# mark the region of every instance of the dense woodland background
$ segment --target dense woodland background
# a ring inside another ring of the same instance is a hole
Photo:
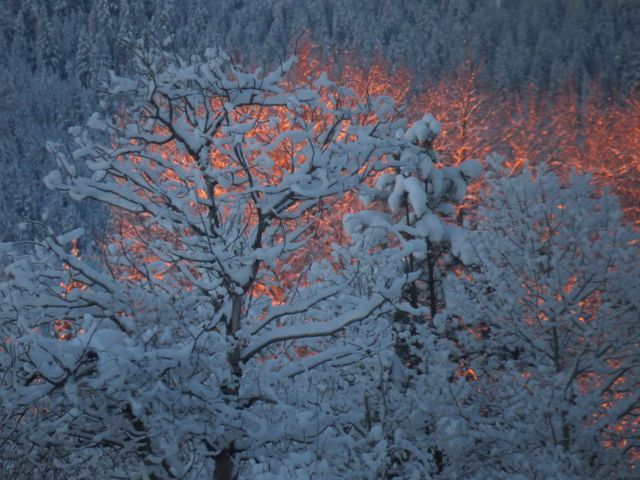
[[[640,86],[640,4],[633,0],[547,0],[359,1],[205,0],[159,1],[6,0],[0,3],[0,132],[0,205],[0,241],[32,236],[31,228],[19,229],[21,222],[41,219],[43,212],[61,231],[79,221],[94,231],[104,228],[105,216],[90,205],[78,206],[43,188],[42,178],[55,166],[43,147],[46,140],[64,141],[69,126],[82,122],[97,106],[97,94],[110,69],[121,74],[131,69],[131,53],[123,39],[141,39],[157,42],[182,53],[201,52],[210,45],[221,45],[250,65],[270,64],[290,54],[302,33],[314,44],[323,46],[315,54],[331,60],[334,71],[357,62],[367,69],[372,63],[384,61],[389,86],[393,89],[395,81],[408,91],[424,90],[453,75],[466,60],[479,68],[484,90],[493,94],[490,110],[496,110],[501,97],[494,92],[517,92],[533,84],[544,94],[569,86],[581,98],[597,89],[597,97],[620,102]],[[500,151],[502,142],[484,136],[481,141],[489,148]],[[435,108],[434,115],[446,115],[445,108]],[[405,76],[395,78],[393,72],[409,73],[410,79]],[[459,100],[453,91],[447,105]],[[444,98],[442,87],[436,94]]]

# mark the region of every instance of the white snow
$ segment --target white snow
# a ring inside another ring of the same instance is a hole
[[[424,185],[420,180],[412,176],[405,179],[403,185],[404,189],[408,194],[409,201],[416,215],[421,216],[423,215],[427,208],[427,196]]]

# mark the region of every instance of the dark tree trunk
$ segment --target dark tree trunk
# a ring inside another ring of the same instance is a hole
[[[219,454],[215,456],[215,467],[214,480],[233,480],[234,476],[234,457],[236,452],[232,443],[230,446],[222,450]]]

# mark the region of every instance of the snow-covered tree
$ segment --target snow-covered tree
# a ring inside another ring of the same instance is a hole
[[[458,82],[450,76],[469,55],[475,64],[487,64],[482,77],[503,87],[520,88],[531,81],[543,88],[558,86],[572,80],[584,92],[589,80],[601,79],[605,87],[604,96],[628,90],[638,83],[638,60],[634,42],[639,33],[640,11],[636,2],[599,2],[576,0],[569,6],[565,0],[512,0],[508,2],[484,2],[476,6],[467,0],[434,2],[361,0],[357,2],[326,0],[301,3],[295,0],[191,0],[171,1],[141,0],[79,1],[7,0],[0,5],[0,110],[6,113],[0,117],[0,167],[4,173],[0,178],[0,238],[5,241],[32,236],[31,230],[22,231],[14,227],[27,219],[37,219],[44,206],[57,215],[62,229],[70,229],[84,219],[87,229],[104,226],[85,212],[66,207],[64,215],[58,214],[60,198],[41,188],[41,177],[55,166],[41,152],[42,138],[64,141],[68,127],[81,121],[97,107],[96,88],[109,69],[130,73],[133,63],[129,50],[123,47],[122,39],[152,38],[188,58],[192,52],[202,52],[204,47],[218,42],[244,52],[256,64],[272,62],[289,49],[300,32],[307,32],[323,52],[351,52],[331,59],[337,67],[362,63],[366,70],[379,68],[379,57],[389,62],[394,89],[399,93],[398,76],[405,68],[421,83],[442,83],[448,93]],[[452,138],[448,131],[463,135],[463,142],[450,151],[456,157],[470,146],[476,151],[495,146],[494,135],[496,105],[507,105],[502,98],[492,100],[492,108],[485,108],[484,94],[495,92],[483,88],[476,97],[484,106],[471,125],[462,123],[450,129],[448,119],[462,118],[458,108],[437,110],[427,104],[421,108],[444,120],[445,141]],[[485,131],[485,126],[493,127],[483,144],[476,143],[477,134]],[[547,71],[534,65],[551,66],[550,85],[546,84]],[[44,113],[48,123],[38,118]],[[31,172],[34,159],[38,167]]]
[[[359,98],[323,77],[304,85],[292,85],[286,78],[293,59],[268,72],[246,71],[219,51],[209,51],[205,59],[182,60],[156,51],[137,55],[138,75],[131,79],[112,75],[110,89],[122,113],[113,121],[94,113],[84,128],[73,128],[76,148],[50,145],[60,167],[45,178],[48,187],[67,193],[74,200],[92,199],[111,208],[115,232],[104,234],[103,258],[83,258],[68,247],[82,232],[56,236],[49,230],[26,257],[7,249],[12,261],[1,289],[0,408],[2,470],[14,474],[45,476],[48,471],[77,476],[196,478],[213,474],[215,479],[256,478],[258,470],[295,450],[290,444],[311,445],[332,419],[321,416],[316,397],[286,383],[292,374],[280,373],[284,367],[305,369],[339,359],[338,350],[303,359],[314,338],[334,336],[350,325],[389,313],[390,285],[383,285],[356,299],[347,284],[321,282],[306,274],[286,275],[289,259],[307,243],[317,214],[388,166],[410,142],[394,135],[403,124],[389,99]]]
[[[476,160],[467,160],[456,166],[443,165],[431,145],[440,132],[440,123],[430,113],[404,131],[397,132],[397,136],[408,142],[412,148],[406,147],[398,154],[394,170],[379,176],[373,188],[363,189],[362,198],[366,203],[379,202],[383,208],[354,214],[345,219],[346,230],[359,239],[364,233],[364,245],[372,246],[378,243],[399,242],[400,257],[393,248],[385,250],[402,259],[405,272],[416,272],[417,276],[409,282],[409,289],[402,294],[414,309],[426,304],[432,319],[444,304],[440,290],[443,262],[451,262],[452,258],[462,259],[464,252],[461,230],[455,223],[456,207],[462,202],[467,192],[468,183],[479,176],[482,170],[481,164]],[[390,259],[380,263],[391,265],[395,263]],[[443,258],[448,254],[453,254],[448,258]]]
[[[476,258],[475,267],[451,278],[447,292],[447,311],[439,326],[454,342],[471,380],[451,398],[453,406],[448,418],[456,425],[452,439],[467,438],[463,455],[454,467],[456,475],[465,478],[633,478],[631,463],[639,457],[638,415],[640,411],[640,301],[637,293],[640,287],[639,235],[621,222],[622,213],[615,197],[595,191],[588,176],[573,176],[565,182],[541,165],[536,172],[528,170],[517,176],[489,175],[489,186],[472,241]]]
[[[457,366],[440,346],[432,326],[433,317],[444,307],[440,282],[448,270],[470,258],[463,230],[456,222],[456,206],[464,197],[468,183],[482,172],[479,162],[471,160],[454,167],[442,164],[432,145],[439,132],[439,122],[429,113],[409,127],[395,133],[401,147],[388,165],[392,168],[376,178],[375,184],[361,187],[361,197],[368,205],[368,209],[345,216],[345,227],[352,240],[352,245],[337,250],[335,261],[343,266],[329,281],[350,286],[355,301],[378,293],[387,297],[389,308],[376,322],[349,326],[345,336],[341,363],[332,363],[333,371],[323,374],[315,370],[311,380],[336,387],[323,394],[324,406],[336,419],[330,429],[331,445],[340,445],[338,449],[326,448],[322,456],[331,466],[332,478],[426,478],[443,470],[445,462],[434,414],[443,400],[439,386],[446,385]],[[355,283],[339,280],[340,275],[355,278]]]

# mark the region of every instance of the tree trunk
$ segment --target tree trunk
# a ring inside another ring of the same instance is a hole
[[[235,450],[232,443],[230,446],[222,450],[219,454],[215,456],[215,467],[214,480],[233,480],[234,476],[234,471],[233,473]]]
[[[431,318],[432,323],[437,313],[437,299],[435,271],[436,264],[437,258],[432,254],[433,244],[428,240],[427,262],[428,278],[429,302],[429,306]]]
[[[230,369],[232,373],[232,378],[230,384],[222,385],[222,392],[227,398],[228,403],[237,403],[237,396],[239,389],[239,382],[242,375],[242,369],[240,363],[240,344],[237,341],[233,349],[229,351],[227,357]],[[235,477],[234,473],[235,455],[237,451],[232,441],[214,457],[215,461],[215,465],[214,480],[233,480]],[[227,333],[229,339],[235,341],[235,334],[239,331],[241,324],[242,305],[243,295],[234,295],[232,298],[232,305],[231,318],[229,319]]]

